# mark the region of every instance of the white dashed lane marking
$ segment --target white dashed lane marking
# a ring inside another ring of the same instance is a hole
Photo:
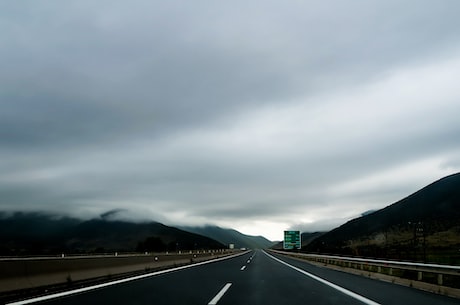
[[[216,305],[222,297],[227,291],[230,287],[231,287],[232,283],[227,283],[219,292],[208,304],[209,305]]]

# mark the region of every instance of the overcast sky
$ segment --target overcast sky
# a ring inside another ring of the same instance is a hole
[[[460,171],[460,24],[458,0],[415,1],[289,1],[270,0],[194,1],[110,0],[42,1],[0,1],[0,206],[3,211],[46,211],[87,218],[115,209],[123,209],[117,217],[144,220],[154,220],[173,225],[194,225],[213,224],[272,239],[282,239],[284,229],[328,230],[366,211],[386,207],[441,177]]]

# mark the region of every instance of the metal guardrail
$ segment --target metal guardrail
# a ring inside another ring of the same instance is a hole
[[[288,252],[280,251],[276,252],[327,265],[331,265],[341,267],[354,269],[365,272],[369,272],[381,274],[393,277],[397,277],[442,286],[450,287],[456,289],[460,289],[460,266],[445,265],[439,264],[431,264],[397,261],[376,259],[360,258],[338,256]]]
[[[161,255],[178,255],[201,254],[215,254],[231,252],[237,251],[233,249],[215,249],[213,250],[181,250],[177,251],[155,252],[149,252],[141,253],[137,252],[133,253],[129,252],[112,252],[108,253],[88,254],[70,254],[64,253],[57,255],[51,256],[47,255],[39,256],[0,256],[0,261],[7,261],[30,260],[54,260],[63,258],[68,259],[100,258],[121,257],[139,257]]]

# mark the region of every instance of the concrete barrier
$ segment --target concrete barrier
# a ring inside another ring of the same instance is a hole
[[[225,250],[207,251],[182,251],[182,253],[156,253],[140,255],[123,255],[119,254],[91,256],[67,256],[63,255],[58,257],[24,258],[4,258],[0,259],[0,293],[68,283],[69,284],[81,281],[97,278],[109,278],[112,276],[134,272],[138,272],[162,269],[216,258],[235,253],[235,251]]]

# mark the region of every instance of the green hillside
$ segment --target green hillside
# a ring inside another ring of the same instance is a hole
[[[38,213],[16,213],[12,215],[0,214],[0,255],[26,255],[72,253],[87,253],[117,251],[169,251],[203,249],[223,249],[224,245],[210,238],[171,227],[156,222],[138,223],[100,219],[95,219],[84,221],[72,218],[51,216]]]
[[[409,196],[385,208],[370,214],[354,219],[316,239],[302,250],[311,252],[330,253],[374,257],[378,257],[447,263],[460,263],[460,174],[458,173],[439,180],[429,185]]]

